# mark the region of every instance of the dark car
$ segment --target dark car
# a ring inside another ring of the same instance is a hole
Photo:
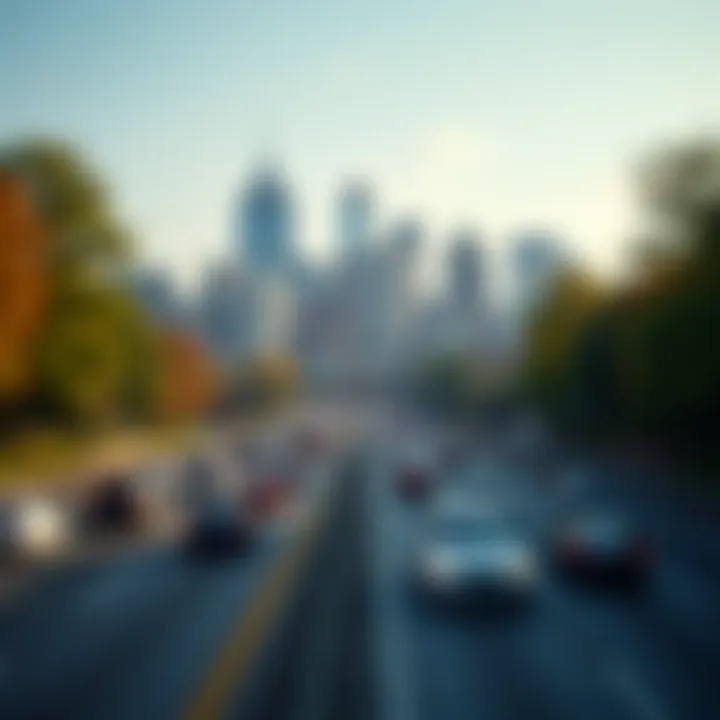
[[[143,514],[139,495],[131,477],[122,473],[111,473],[94,481],[83,500],[82,505],[82,525],[86,531],[99,533],[104,532],[127,532],[138,529],[143,524]]]
[[[178,488],[180,504],[183,509],[194,511],[195,509],[209,506],[217,496],[219,483],[218,476],[218,468],[208,457],[197,456],[189,459],[184,469]]]
[[[424,445],[413,447],[404,451],[400,457],[395,467],[395,486],[398,493],[402,498],[409,500],[420,500],[429,496],[434,486],[435,473],[434,460],[431,449]]]
[[[429,495],[431,488],[431,478],[429,470],[422,466],[407,464],[397,468],[396,473],[395,484],[399,495],[405,499],[410,500],[416,500],[424,498]]]
[[[634,525],[628,517],[614,511],[597,511],[580,515],[562,525],[554,539],[554,555],[557,564],[565,573],[577,579],[602,583],[615,583],[638,585],[647,577],[652,565],[652,555],[649,540],[641,530]]]
[[[197,511],[189,524],[185,538],[185,549],[191,554],[197,556],[219,556],[234,555],[249,549],[254,537],[253,527],[248,517],[229,502],[223,502],[217,501]]]

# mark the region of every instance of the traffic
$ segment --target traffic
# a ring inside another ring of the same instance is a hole
[[[32,530],[34,545],[17,535],[9,546],[17,569],[20,557],[74,556],[73,562],[35,565],[35,576],[20,595],[6,598],[0,618],[0,711],[2,717],[145,718],[205,717],[434,719],[439,718],[630,718],[714,718],[720,697],[714,680],[718,657],[713,629],[720,579],[706,560],[720,551],[716,530],[651,496],[637,495],[589,458],[559,454],[551,474],[506,432],[453,427],[434,417],[408,411],[400,422],[387,404],[348,403],[321,418],[307,410],[255,433],[225,433],[204,447],[133,472],[104,474],[69,507],[64,541],[52,546],[49,515]]]

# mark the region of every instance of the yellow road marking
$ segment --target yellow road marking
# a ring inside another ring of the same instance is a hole
[[[239,616],[234,627],[191,700],[185,716],[185,720],[220,720],[240,683],[268,632],[272,621],[279,614],[293,581],[297,576],[303,560],[322,522],[321,518],[305,527],[302,535],[293,546],[279,559],[265,576],[246,609]]]

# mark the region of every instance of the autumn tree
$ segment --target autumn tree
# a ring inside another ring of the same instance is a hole
[[[215,398],[218,386],[218,378],[209,357],[198,340],[189,333],[178,331],[166,331],[161,334],[160,341],[159,367],[160,371],[157,400],[159,414],[166,420],[184,420],[197,417],[209,410]]]
[[[47,293],[47,234],[44,226],[33,207],[28,193],[22,182],[7,172],[0,172],[0,401],[11,401],[27,390],[31,377],[30,369],[32,352],[41,321]]]
[[[66,419],[88,425],[134,414],[151,402],[154,391],[152,379],[156,368],[155,349],[144,317],[129,297],[125,284],[132,257],[132,245],[129,234],[114,213],[109,190],[94,167],[77,147],[54,139],[34,139],[14,144],[0,156],[0,164],[21,179],[30,192],[34,206],[47,232],[47,311],[41,324],[33,365],[34,383],[39,405],[57,412]]]

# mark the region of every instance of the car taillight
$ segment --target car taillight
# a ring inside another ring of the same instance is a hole
[[[586,547],[578,538],[567,538],[563,541],[562,548],[565,555],[572,560],[578,560],[583,558],[586,554]]]
[[[639,564],[647,564],[651,559],[651,550],[649,544],[643,540],[639,540],[634,545],[632,549],[632,558]]]

